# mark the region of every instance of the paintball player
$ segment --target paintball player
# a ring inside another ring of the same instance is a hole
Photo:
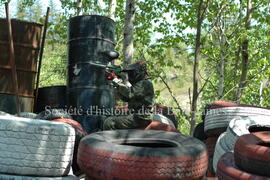
[[[128,80],[130,84],[128,86],[121,78],[113,77],[112,82],[115,87],[120,98],[124,101],[128,102],[128,107],[132,114],[116,116],[111,116],[105,119],[103,127],[104,130],[124,129],[128,129],[143,128],[150,124],[152,120],[152,114],[151,112],[154,101],[154,90],[152,82],[149,80],[149,76],[146,69],[146,63],[141,61],[135,63],[130,65],[123,69],[123,72],[126,72],[128,76]]]

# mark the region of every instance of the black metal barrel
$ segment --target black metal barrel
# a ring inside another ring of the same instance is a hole
[[[105,66],[110,62],[102,54],[102,52],[114,50],[115,45],[114,43],[115,25],[114,21],[107,17],[94,15],[90,16],[77,16],[70,19],[69,26],[69,35],[68,58],[69,63],[68,70],[68,83],[67,90],[69,107],[77,110],[75,114],[73,114],[73,118],[83,125],[87,132],[89,133],[97,131],[101,128],[105,116],[97,114],[97,110],[106,109],[110,109],[114,107],[114,97],[113,88],[105,77]]]
[[[36,112],[38,113],[43,111],[47,109],[65,109],[67,108],[66,91],[66,86],[48,86],[50,87],[45,87],[39,88],[38,92],[37,103]]]

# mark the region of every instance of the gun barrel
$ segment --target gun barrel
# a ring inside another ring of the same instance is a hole
[[[95,66],[107,68],[109,66],[97,63],[90,62],[88,63]]]

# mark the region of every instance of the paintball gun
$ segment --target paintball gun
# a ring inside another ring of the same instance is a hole
[[[115,77],[120,76],[121,72],[122,72],[122,68],[120,66],[114,65],[108,65],[105,70],[106,76],[105,74],[106,79],[111,80],[113,80]]]
[[[122,68],[120,66],[114,65],[105,65],[97,63],[92,62],[89,64],[93,64],[92,65],[101,67],[105,68],[105,78],[109,80],[113,80],[115,77],[120,76],[121,72],[122,72]],[[119,53],[117,51],[111,50],[109,51],[102,51],[98,53],[101,55],[109,62],[113,61],[113,60],[118,58],[119,57]]]
[[[120,76],[120,75],[122,71],[122,70],[121,66],[113,65],[112,64],[108,65],[99,64],[99,63],[90,62],[89,64],[96,66],[105,68],[105,78],[109,80],[113,80],[114,78],[118,76],[119,78]]]

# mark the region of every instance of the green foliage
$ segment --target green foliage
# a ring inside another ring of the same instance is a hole
[[[40,77],[40,87],[50,86],[57,85],[65,85],[66,83],[67,72],[66,68],[67,66],[67,56],[66,49],[65,45],[62,45],[58,44],[57,49],[57,51],[53,50],[52,51],[53,47],[48,47],[48,45],[45,49],[44,56]]]
[[[6,3],[8,3],[12,0],[0,0],[0,5],[2,5]]]
[[[218,20],[224,24],[223,32],[226,40],[225,46],[219,46],[219,32],[214,30],[210,31],[207,38],[202,52],[207,58],[207,65],[204,70],[206,72],[214,72],[211,76],[210,80],[203,92],[203,96],[202,98],[205,103],[211,102],[217,99],[217,91],[218,87],[219,73],[217,70],[217,65],[220,59],[220,52],[223,51],[225,56],[225,90],[222,99],[229,100],[234,100],[234,95],[236,92],[241,73],[240,69],[241,65],[241,44],[244,39],[249,39],[249,60],[250,58],[248,76],[242,99],[242,103],[254,105],[269,106],[269,102],[264,101],[265,97],[262,97],[263,101],[261,103],[259,91],[263,79],[269,79],[269,60],[267,60],[269,56],[268,43],[269,41],[267,20],[263,18],[265,16],[262,10],[266,7],[261,4],[257,4],[260,5],[254,11],[254,15],[253,17],[254,21],[249,30],[244,29],[244,18],[240,15],[245,13],[239,9],[240,5],[234,2],[223,0],[222,2],[218,1],[215,2],[215,6],[211,6],[213,9],[211,14],[208,18],[209,24],[215,24]],[[220,7],[223,5],[224,8],[222,14],[217,11],[215,7]],[[243,1],[243,7],[245,7],[245,3]],[[265,89],[264,93],[268,91]],[[269,14],[265,15],[269,17]]]
[[[21,4],[21,6],[24,6],[21,8],[24,8],[28,6],[32,6],[36,1],[37,0],[20,0]],[[0,0],[0,5],[3,5],[5,3],[10,3],[11,0]]]

